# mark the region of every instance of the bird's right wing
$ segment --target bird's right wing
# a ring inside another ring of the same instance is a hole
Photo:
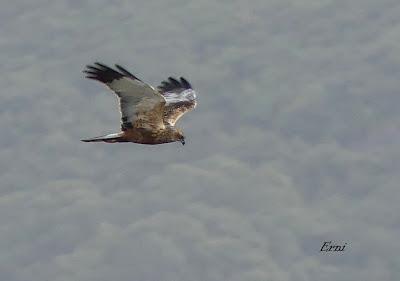
[[[177,121],[186,113],[190,111],[196,107],[197,103],[197,99],[196,94],[191,85],[186,79],[182,77],[178,80],[172,77],[169,77],[168,80],[163,81],[158,88],[161,94],[162,94],[166,101],[164,116],[164,122],[169,125],[174,126]]]
[[[116,93],[119,98],[122,124],[120,129],[125,130],[132,128],[141,128],[151,130],[165,129],[165,126],[163,120],[164,108],[166,101],[164,97],[155,89],[151,86],[145,83],[119,65],[115,65],[117,70],[111,68],[103,64],[97,62],[92,65],[88,65],[84,71],[87,75],[86,78],[97,80],[107,85],[112,91]]]

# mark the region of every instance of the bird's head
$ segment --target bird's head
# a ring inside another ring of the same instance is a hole
[[[175,138],[176,136],[176,141],[179,141],[183,144],[181,145],[185,145],[185,137],[182,132],[181,130],[177,130],[176,133]]]

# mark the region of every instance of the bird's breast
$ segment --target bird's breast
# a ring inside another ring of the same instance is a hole
[[[171,142],[173,140],[169,140],[168,132],[164,130],[156,130],[152,131],[144,129],[132,128],[134,129],[130,129],[123,131],[123,137],[126,141],[131,142],[145,144],[158,144]]]

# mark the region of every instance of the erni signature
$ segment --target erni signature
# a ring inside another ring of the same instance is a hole
[[[320,250],[322,252],[340,252],[344,251],[347,244],[348,243],[340,244],[335,243],[332,241],[324,241]]]

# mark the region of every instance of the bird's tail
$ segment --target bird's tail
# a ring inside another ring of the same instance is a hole
[[[113,143],[118,142],[122,142],[126,141],[122,138],[122,133],[112,133],[114,134],[110,134],[97,137],[86,139],[81,140],[81,141],[86,142],[102,142]]]

